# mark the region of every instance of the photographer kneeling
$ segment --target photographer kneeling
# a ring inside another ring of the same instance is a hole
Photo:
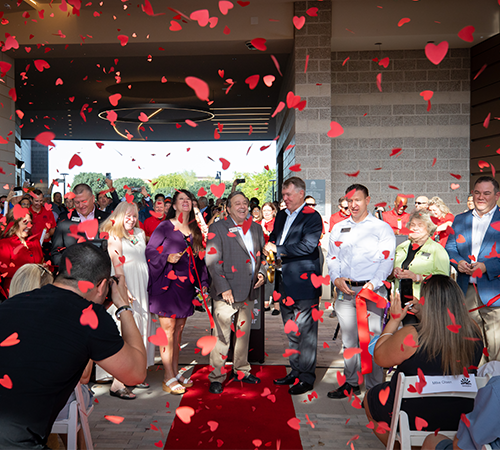
[[[53,284],[8,299],[0,305],[0,359],[2,363],[3,386],[0,391],[0,448],[25,447],[44,448],[54,421],[81,377],[89,359],[96,361],[102,368],[128,385],[143,383],[146,376],[146,352],[130,307],[124,277],[118,277],[118,283],[110,279],[111,263],[108,254],[90,243],[74,244],[63,253],[59,273]],[[113,320],[103,305],[111,283],[111,296],[121,322],[122,338]]]

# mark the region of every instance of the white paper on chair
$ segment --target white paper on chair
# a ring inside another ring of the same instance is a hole
[[[425,379],[427,383],[422,390],[422,394],[431,394],[447,392],[477,392],[478,390],[474,374],[469,376],[468,378],[462,375],[458,376],[426,376]]]

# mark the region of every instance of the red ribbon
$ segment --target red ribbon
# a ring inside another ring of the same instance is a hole
[[[361,360],[361,372],[363,375],[372,372],[372,357],[368,351],[368,347],[371,340],[368,323],[368,317],[366,301],[368,300],[376,303],[378,308],[383,308],[387,305],[387,300],[374,292],[372,290],[363,288],[356,296],[356,311],[358,331],[358,336],[361,352],[360,356]]]
[[[199,275],[197,270],[195,258],[193,251],[191,247],[188,247],[187,250],[189,257],[192,258],[192,261],[194,269],[200,288],[200,290],[204,304],[204,306],[209,318],[211,329],[214,329],[215,325],[213,317],[207,305],[207,304],[206,300],[207,296],[204,292],[201,283]]]

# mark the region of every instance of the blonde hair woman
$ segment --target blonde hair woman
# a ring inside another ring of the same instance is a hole
[[[444,247],[445,247],[449,234],[448,227],[451,227],[455,217],[451,213],[449,209],[442,199],[438,197],[432,197],[428,204],[428,209],[434,218],[433,221],[437,227],[435,232],[433,236],[433,239],[438,242]]]
[[[9,297],[12,297],[18,294],[31,291],[35,289],[38,289],[48,284],[52,284],[54,278],[51,272],[41,264],[25,264],[17,270],[12,279],[10,287]]]
[[[114,270],[117,275],[124,275],[128,287],[131,306],[137,326],[142,335],[144,344],[147,351],[147,366],[154,365],[154,346],[148,342],[148,338],[151,334],[152,322],[151,315],[149,311],[149,300],[147,288],[149,278],[147,261],[145,255],[146,244],[144,231],[137,227],[138,219],[138,206],[134,203],[121,202],[114,211],[102,225],[100,231],[108,234],[108,250]],[[110,395],[124,399],[135,399],[135,395],[119,381],[115,379],[110,389]],[[144,388],[149,388],[149,384],[143,383],[135,387]]]

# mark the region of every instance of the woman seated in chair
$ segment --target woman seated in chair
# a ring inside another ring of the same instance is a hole
[[[374,355],[374,362],[382,367],[398,366],[390,382],[382,383],[367,391],[363,402],[368,419],[375,422],[385,422],[390,427],[398,376],[401,371],[407,376],[416,376],[420,368],[425,376],[450,375],[463,375],[466,371],[474,374],[482,355],[483,344],[479,327],[468,315],[462,290],[450,277],[443,275],[433,275],[423,283],[420,300],[413,298],[402,310],[399,294],[391,298],[391,317],[375,346]],[[410,429],[415,429],[415,418],[419,417],[429,424],[423,430],[431,432],[437,429],[446,430],[457,430],[462,413],[469,413],[473,408],[474,399],[447,397],[404,399],[400,408],[408,413]],[[421,323],[408,325],[398,330],[399,326],[410,309],[419,319]],[[382,427],[375,427],[375,434],[386,445],[389,433],[376,433]],[[388,386],[390,389],[388,398],[385,393]]]

